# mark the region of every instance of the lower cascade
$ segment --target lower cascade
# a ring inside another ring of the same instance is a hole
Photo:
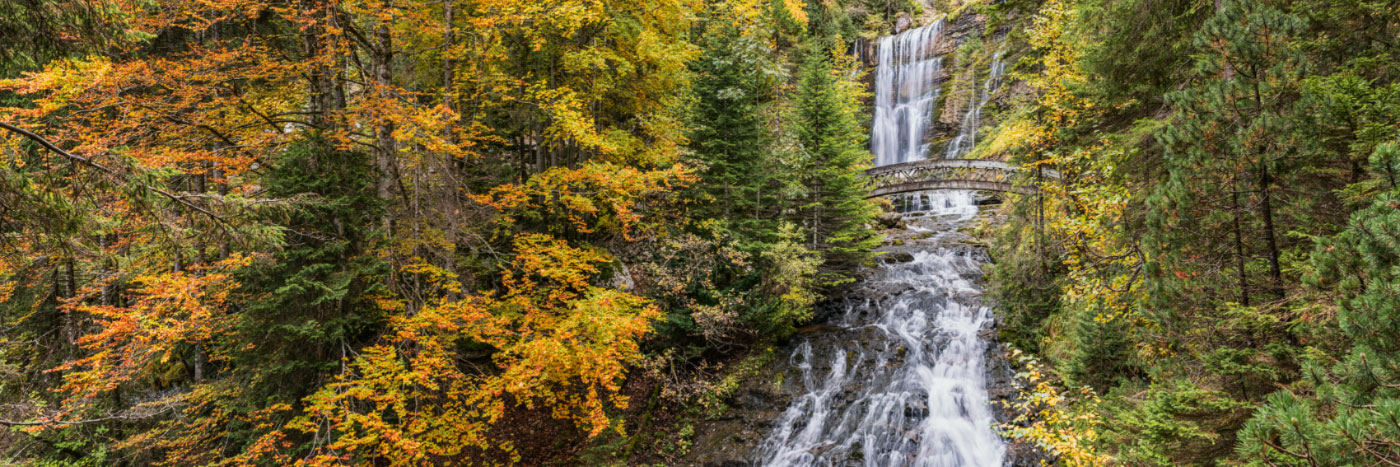
[[[982,266],[990,261],[984,249],[949,241],[959,227],[976,215],[977,207],[970,192],[932,192],[922,199],[923,218],[909,220],[911,229],[924,231],[932,237],[918,242],[926,248],[911,250],[912,260],[886,264],[869,277],[866,285],[891,292],[888,296],[849,303],[830,323],[846,331],[840,334],[859,338],[799,339],[789,357],[806,391],[788,406],[758,449],[758,463],[767,466],[818,466],[841,465],[893,466],[1001,466],[1007,449],[994,428],[995,420],[988,404],[986,351],[989,344],[979,335],[993,320],[990,308],[982,301],[979,283]]]

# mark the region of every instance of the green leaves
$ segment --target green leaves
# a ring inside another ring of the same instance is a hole
[[[1044,67],[1029,79],[1041,92],[1033,119],[1047,127],[1021,146],[1028,160],[1054,162],[1070,182],[1013,206],[993,276],[1007,316],[1003,337],[1040,344],[1067,377],[1105,390],[1106,444],[1124,462],[1174,465],[1240,462],[1285,465],[1373,465],[1400,455],[1388,433],[1360,429],[1384,404],[1383,378],[1394,378],[1389,356],[1398,353],[1393,325],[1397,295],[1389,277],[1396,263],[1393,195],[1395,169],[1382,142],[1393,139],[1400,117],[1395,48],[1380,46],[1373,38],[1395,36],[1400,24],[1368,20],[1376,10],[1394,14],[1398,6],[1348,0],[1177,2],[1105,2],[1084,0],[1046,3],[1031,36]],[[1283,385],[1291,398],[1278,396],[1241,432],[1252,407]]]

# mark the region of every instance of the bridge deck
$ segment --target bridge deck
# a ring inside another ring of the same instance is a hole
[[[881,166],[867,170],[866,175],[873,181],[874,188],[869,196],[874,197],[917,191],[955,189],[1012,192],[1024,194],[1034,193],[1037,189],[1034,184],[1017,183],[1022,177],[1038,175],[1033,171],[1025,170],[1002,161],[967,159],[934,159]],[[1057,171],[1041,168],[1038,177],[1059,179],[1061,175]]]

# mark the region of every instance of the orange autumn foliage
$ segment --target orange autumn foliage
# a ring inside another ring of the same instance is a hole
[[[680,165],[650,171],[607,163],[590,163],[576,169],[554,168],[534,176],[522,184],[499,185],[484,195],[469,195],[473,200],[502,211],[501,222],[508,226],[521,222],[541,223],[548,231],[557,234],[573,233],[592,234],[602,230],[615,230],[631,240],[635,227],[649,230],[652,226],[643,223],[643,215],[634,207],[640,198],[660,196],[695,180],[692,170]]]
[[[575,248],[544,234],[519,236],[515,242],[517,257],[502,275],[503,293],[484,293],[460,299],[440,299],[413,313],[394,316],[385,343],[367,348],[331,383],[308,399],[306,411],[279,431],[261,439],[250,452],[249,460],[265,457],[280,463],[303,465],[337,465],[347,463],[386,463],[390,465],[422,465],[462,456],[465,450],[498,448],[510,453],[514,447],[491,439],[490,425],[504,414],[509,401],[549,407],[556,417],[571,419],[594,436],[609,426],[608,407],[626,407],[626,399],[618,394],[627,365],[640,359],[639,341],[660,312],[642,297],[589,284],[612,258],[599,251]],[[465,357],[461,347],[469,343],[492,347],[497,371],[484,374],[469,372],[459,362]],[[327,440],[304,459],[291,459],[282,454],[289,431],[305,433]]]
[[[248,265],[250,258],[235,254],[230,258],[209,264],[192,267],[190,271],[180,271],[136,277],[131,280],[132,289],[126,306],[86,304],[75,300],[67,312],[89,314],[100,323],[100,331],[80,337],[76,343],[92,352],[85,357],[67,362],[52,371],[65,371],[65,381],[59,390],[70,394],[70,402],[93,398],[150,371],[150,365],[168,362],[178,346],[205,342],[227,330],[230,323],[226,308],[229,294],[239,286],[231,277],[231,270]]]
[[[503,447],[490,433],[510,403],[545,409],[595,435],[610,425],[608,409],[625,406],[619,385],[659,310],[640,296],[600,286],[615,260],[610,253],[579,238],[635,239],[655,229],[648,206],[694,176],[674,163],[685,139],[677,112],[694,47],[684,40],[700,2],[689,0],[426,1],[114,0],[105,7],[121,12],[124,42],[111,44],[110,51],[56,61],[18,78],[0,80],[0,91],[22,96],[27,105],[0,108],[0,119],[38,133],[65,150],[112,170],[100,185],[74,175],[42,189],[86,201],[74,210],[88,215],[74,233],[26,232],[23,252],[7,257],[0,273],[0,300],[9,297],[21,270],[57,257],[75,264],[82,293],[65,298],[79,345],[74,357],[49,372],[60,378],[61,407],[25,415],[47,429],[111,419],[129,421],[124,439],[111,445],[145,461],[168,465],[219,465],[241,463],[432,463],[458,459],[469,449]],[[298,240],[330,233],[297,231],[277,225],[298,202],[319,203],[318,193],[283,200],[265,199],[267,171],[293,144],[314,133],[339,151],[362,151],[374,157],[385,223],[367,228],[379,237],[363,250],[390,265],[389,288],[373,292],[377,328],[364,341],[345,343],[339,373],[305,372],[310,397],[266,402],[255,364],[239,368],[231,355],[257,355],[235,333],[246,304],[270,290],[245,290],[231,273]],[[512,250],[490,268],[462,272],[451,255],[479,246],[462,239],[488,239]],[[505,144],[532,145],[573,159],[563,162],[505,161]],[[30,152],[29,141],[5,133],[0,147],[7,154]],[[81,175],[95,171],[52,156],[53,166]],[[522,128],[499,128],[489,119],[509,112]],[[473,225],[456,217],[464,211],[498,222]],[[94,298],[109,284],[127,301]],[[164,190],[170,199],[132,194],[142,187]],[[478,164],[480,173],[460,177],[458,164]],[[375,60],[388,61],[387,76],[376,72]],[[432,287],[409,289],[413,280]]]

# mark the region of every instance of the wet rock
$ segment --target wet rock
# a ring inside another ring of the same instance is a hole
[[[878,41],[874,41],[861,38],[855,38],[853,49],[860,66],[863,68],[868,69],[878,66]],[[873,76],[873,72],[869,74]]]
[[[751,388],[742,392],[736,396],[732,405],[737,408],[762,408],[771,406],[773,397],[767,390],[755,390]]]
[[[722,461],[706,463],[701,465],[707,467],[751,467],[752,464],[749,462],[729,460],[727,461]]]
[[[957,46],[961,43],[963,36],[956,35],[954,32],[945,27],[943,34],[943,38],[934,44],[934,53],[952,59],[951,54],[955,51]],[[945,62],[943,68],[944,76],[940,77],[940,81],[946,80],[948,75],[954,67],[955,64],[950,60]]]
[[[906,227],[904,223],[903,218],[899,213],[883,213],[876,217],[876,221],[883,227],[887,229],[905,229]]]
[[[1036,91],[1032,88],[1028,82],[1021,80],[1017,80],[1012,83],[1005,99],[1007,102],[1015,101],[1020,99],[1033,98]]]
[[[970,10],[964,10],[964,12],[956,17],[951,22],[946,28],[947,33],[954,39],[954,42],[960,43],[967,38],[981,35],[984,29],[987,17]]]
[[[614,264],[612,275],[608,283],[608,288],[629,291],[635,289],[635,281],[626,263],[619,261]]]
[[[795,330],[795,334],[804,336],[809,335],[821,334],[834,332],[842,330],[841,327],[823,323],[819,323],[800,327]]]
[[[975,70],[971,67],[967,67],[965,71],[955,78],[952,84],[948,89],[941,114],[938,119],[939,123],[946,125],[948,134],[953,134],[961,130],[960,125],[969,105],[972,105],[977,91]]]
[[[893,252],[891,253],[885,254],[878,257],[881,263],[886,264],[908,263],[914,261],[914,256],[908,252]]]

